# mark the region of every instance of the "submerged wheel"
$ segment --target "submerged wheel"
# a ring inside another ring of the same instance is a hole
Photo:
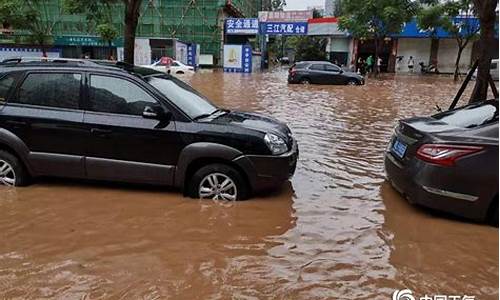
[[[13,155],[9,153],[4,151],[0,151],[0,185],[9,186],[22,186],[27,184],[28,176],[21,162]]]
[[[349,85],[358,85],[358,81],[354,79],[350,79],[347,83]]]
[[[493,201],[491,205],[490,206],[488,213],[487,221],[490,225],[498,227],[499,225],[499,204],[498,195]]]
[[[188,192],[192,198],[232,201],[243,200],[248,197],[248,189],[245,181],[240,173],[232,167],[222,164],[211,164],[200,169],[195,173],[191,179]]]
[[[300,83],[303,84],[310,84],[311,82],[309,78],[304,78],[300,80]]]

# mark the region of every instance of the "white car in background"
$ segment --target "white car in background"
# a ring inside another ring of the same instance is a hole
[[[161,59],[157,61],[150,65],[141,65],[141,67],[149,68],[158,71],[166,73],[168,73],[169,69],[169,67],[168,60],[165,60]]]
[[[161,59],[157,61],[150,65],[143,65],[140,67],[144,67],[152,69],[169,74],[183,74],[194,73],[195,71],[194,67],[186,65],[176,60]]]
[[[493,80],[498,81],[499,79],[499,59],[492,59],[490,69],[490,73]],[[472,77],[474,80],[477,78],[477,74],[478,70],[476,69]]]
[[[178,61],[174,60],[170,65],[170,66],[167,72],[169,74],[185,74],[194,73],[195,71],[194,67],[186,65]]]

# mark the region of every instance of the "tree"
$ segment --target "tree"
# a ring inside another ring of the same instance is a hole
[[[96,28],[96,32],[100,35],[101,39],[107,42],[108,46],[110,49],[109,57],[113,56],[113,51],[111,47],[112,45],[112,41],[118,36],[118,32],[112,23],[104,23],[103,24],[99,24]]]
[[[473,20],[473,8],[471,0],[450,0],[446,2],[438,2],[420,10],[417,19],[420,29],[431,30],[431,34],[435,35],[439,27],[449,33],[456,40],[458,49],[457,57],[455,63],[454,80],[457,81],[460,73],[460,62],[462,53],[465,48],[478,37],[478,33],[480,28],[478,23]]]
[[[404,23],[410,20],[415,14],[418,7],[414,1],[410,0],[344,0],[341,2],[342,10],[342,14],[339,19],[339,28],[342,30],[348,30],[357,38],[366,38],[375,40],[375,57],[378,57],[380,48],[383,44],[384,38],[391,34],[401,32]]]
[[[107,1],[101,3],[97,1],[87,3],[80,1],[65,1],[64,5],[66,10],[71,13],[78,13],[84,12],[86,16],[88,28],[86,29],[90,32],[94,32],[98,34],[104,42],[106,42],[110,50],[109,56],[113,55],[113,52],[111,48],[112,42],[118,35],[118,31],[113,23],[113,2]]]
[[[479,56],[478,71],[475,86],[470,99],[470,102],[486,100],[488,87],[488,81],[490,74],[491,59],[493,55],[492,50],[495,44],[495,24],[497,21],[496,9],[498,4],[498,0],[473,0],[475,11],[479,18],[481,31],[480,30],[479,47]]]
[[[325,60],[326,56],[326,46],[327,42],[324,38],[309,36],[295,36],[289,39],[290,45],[295,48],[296,57],[295,58],[296,61],[313,60]]]
[[[417,16],[417,24],[419,28],[424,30],[430,32],[431,40],[431,50],[428,64],[435,66],[436,73],[439,72],[437,67],[438,63],[439,40],[437,34],[438,29],[441,24],[442,12],[442,8],[439,4],[439,1],[435,0],[436,1],[429,1],[423,5],[431,5],[423,9],[419,9]]]
[[[78,0],[65,0],[65,5],[70,13],[79,14],[86,14],[88,20],[98,20],[102,18],[102,8],[105,7],[112,8],[116,3],[124,3],[125,18],[124,16],[124,61],[133,65],[134,61],[135,43],[136,31],[138,24],[140,13],[140,9],[142,4],[142,0],[88,0],[84,1]],[[109,23],[100,23],[103,24],[111,24]]]
[[[21,9],[20,4],[21,4],[19,0],[2,0],[0,3],[0,22],[3,28],[17,27],[27,21],[27,17],[23,9]]]
[[[4,28],[7,28],[11,26],[19,30],[25,30],[28,34],[28,38],[31,43],[39,46],[42,50],[43,56],[47,56],[46,51],[47,47],[53,43],[53,29],[59,21],[59,19],[52,19],[48,9],[50,0],[2,0],[0,3],[0,20]]]
[[[313,17],[314,19],[319,18],[323,18],[323,15],[322,14],[318,9],[314,8],[313,11]]]

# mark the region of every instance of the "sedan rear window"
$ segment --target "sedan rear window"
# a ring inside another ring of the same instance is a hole
[[[477,104],[466,106],[462,108],[446,112],[432,116],[436,119],[446,123],[453,126],[465,128],[471,128],[487,124],[498,121],[498,101],[488,101]]]
[[[295,64],[290,68],[302,69],[304,69],[310,64],[304,63],[297,63]]]

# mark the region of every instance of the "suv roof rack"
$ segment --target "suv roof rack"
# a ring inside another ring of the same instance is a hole
[[[95,65],[95,63],[89,60],[83,59],[76,59],[49,57],[11,57],[13,58],[8,58],[3,60],[0,64],[15,64],[33,62],[38,62],[42,63],[46,62],[57,63],[75,63],[85,65]]]

